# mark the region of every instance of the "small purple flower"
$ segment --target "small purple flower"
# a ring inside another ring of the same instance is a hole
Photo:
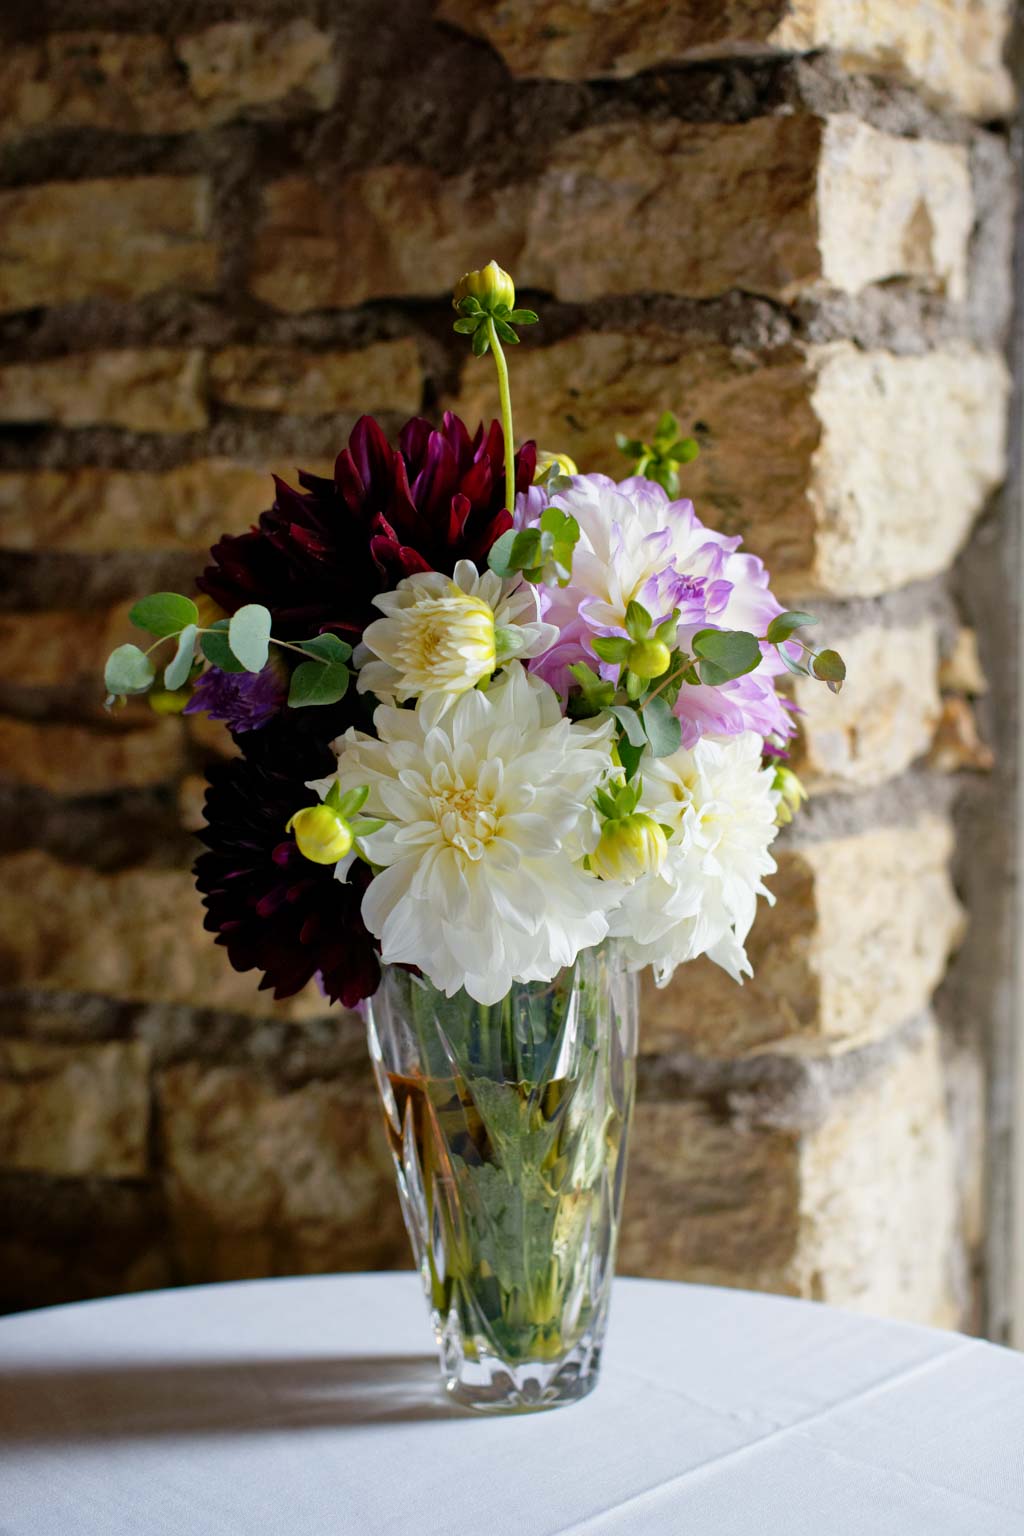
[[[284,668],[272,660],[258,673],[229,673],[210,666],[195,683],[192,696],[184,710],[185,714],[205,712],[211,719],[225,721],[233,733],[243,733],[257,730],[264,726],[284,707],[287,696],[287,679]]]

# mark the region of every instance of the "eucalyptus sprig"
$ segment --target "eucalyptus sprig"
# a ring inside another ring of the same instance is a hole
[[[291,674],[287,704],[293,708],[337,703],[349,686],[351,646],[334,634],[321,634],[300,642],[286,641],[272,635],[272,615],[262,604],[247,604],[231,616],[202,627],[198,607],[192,599],[177,593],[162,592],[150,595],[134,605],[129,614],[130,623],[156,637],[146,651],[131,643],[118,646],[107,660],[104,677],[108,692],[105,707],[111,709],[125,702],[127,696],[147,694],[158,678],[153,655],[166,642],[174,642],[174,653],[163,669],[162,688],[173,693],[198,676],[208,664],[228,673],[260,673],[268,664],[271,645],[302,658]]]
[[[507,579],[521,573],[530,584],[566,586],[571,578],[574,549],[580,537],[579,524],[573,516],[551,505],[540,515],[539,526],[520,530],[510,529],[495,542],[488,555],[488,566],[497,575]]]
[[[620,452],[632,461],[633,473],[659,483],[671,498],[678,498],[680,490],[679,466],[692,462],[699,454],[699,443],[691,436],[682,435],[677,417],[670,411],[665,411],[659,419],[651,443],[616,433],[616,444]]]

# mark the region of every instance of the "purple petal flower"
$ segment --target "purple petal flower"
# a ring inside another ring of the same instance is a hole
[[[183,713],[205,713],[212,719],[226,722],[233,733],[243,733],[257,730],[264,726],[284,707],[287,696],[287,679],[283,669],[272,661],[258,673],[229,673],[210,666],[195,683],[191,698]]]

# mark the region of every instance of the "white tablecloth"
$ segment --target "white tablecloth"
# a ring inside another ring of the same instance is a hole
[[[601,1384],[582,1404],[547,1413],[499,1419],[466,1415],[441,1400],[424,1304],[416,1277],[404,1274],[265,1281],[162,1292],[0,1318],[0,1533],[4,1536],[453,1536],[622,1536],[890,1536],[1024,1536],[1024,1357],[952,1334],[871,1320],[819,1305],[725,1290],[626,1280],[617,1283]]]

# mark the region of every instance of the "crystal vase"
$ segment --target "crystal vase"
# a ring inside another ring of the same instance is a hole
[[[416,973],[389,967],[367,1013],[369,1048],[385,1112],[402,1208],[433,1321],[445,1387],[453,1399],[475,1410],[515,1412],[549,1408],[581,1399],[595,1386],[609,1306],[634,1091],[637,1020],[636,979],[623,968],[614,944],[584,952],[551,983],[517,984],[498,1004],[481,1006],[462,991],[449,999]]]

